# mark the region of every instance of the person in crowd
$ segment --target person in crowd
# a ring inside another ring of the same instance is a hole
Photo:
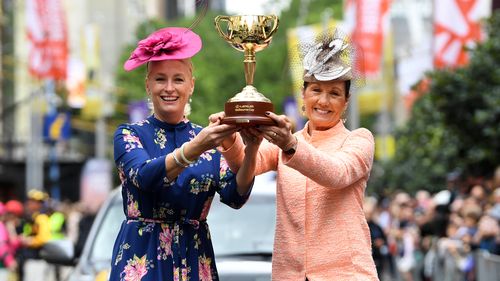
[[[17,263],[15,259],[15,251],[14,246],[12,242],[12,238],[8,230],[7,223],[7,213],[5,205],[0,201],[0,274],[1,280],[7,280],[8,273],[13,270],[17,267]]]
[[[385,273],[390,273],[385,266],[389,264],[391,258],[388,246],[387,236],[381,226],[377,223],[376,219],[376,215],[377,199],[373,197],[366,197],[363,206],[365,215],[370,231],[370,235],[372,246],[372,256],[374,260],[377,271],[378,277],[381,281]]]
[[[5,226],[8,232],[10,243],[11,249],[15,256],[17,251],[21,246],[21,232],[23,220],[24,212],[24,207],[22,203],[17,200],[13,199],[5,202]]]
[[[122,183],[123,206],[126,218],[122,224],[113,249],[110,280],[219,280],[208,226],[206,220],[215,192],[219,193],[221,201],[233,208],[240,208],[248,198],[253,184],[256,154],[262,138],[246,137],[247,146],[241,169],[236,173],[232,172],[216,148],[222,140],[238,130],[237,126],[217,123],[204,128],[190,122],[187,118],[190,99],[194,93],[195,83],[191,58],[203,48],[201,38],[190,29],[178,27],[167,27],[155,31],[140,42],[124,65],[125,70],[129,71],[146,63],[145,91],[152,104],[153,114],[141,122],[120,125],[114,135],[114,153],[115,161]]]
[[[277,219],[273,257],[272,280],[378,280],[377,274],[371,251],[370,231],[363,210],[363,201],[366,185],[371,171],[374,153],[374,138],[369,130],[362,128],[351,131],[346,128],[342,119],[348,105],[351,85],[357,85],[355,68],[354,49],[349,40],[338,32],[326,32],[303,47],[304,83],[302,93],[303,111],[308,121],[303,129],[293,134],[291,130],[292,122],[285,115],[277,115],[271,112],[265,113],[277,124],[273,126],[260,126],[247,129],[250,134],[263,137],[267,140],[260,146],[257,156],[257,175],[272,170],[277,170]],[[224,139],[221,149],[231,168],[237,170],[244,157],[244,144],[239,133]],[[216,122],[225,115],[221,112],[210,116],[211,121]]]
[[[472,239],[474,247],[488,252],[495,255],[500,255],[500,226],[497,219],[491,213],[481,217],[478,223],[478,228]]]
[[[51,239],[51,234],[50,219],[46,212],[47,210],[47,201],[49,198],[48,194],[40,190],[34,189],[28,192],[25,204],[26,216],[26,220],[23,226],[21,241],[21,247],[18,252],[17,258],[18,262],[18,275],[20,280],[23,280],[25,274],[24,270],[25,264],[28,259],[39,259],[40,255],[39,252],[43,245]]]

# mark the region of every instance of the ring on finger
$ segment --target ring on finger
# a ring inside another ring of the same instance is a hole
[[[275,132],[274,131],[272,136],[275,137],[277,136],[277,133]]]

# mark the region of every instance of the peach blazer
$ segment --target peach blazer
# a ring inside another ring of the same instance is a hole
[[[369,230],[363,211],[363,199],[367,181],[372,167],[374,151],[374,140],[371,132],[363,128],[350,132],[340,121],[335,127],[325,131],[313,131],[312,135],[308,135],[307,128],[294,134],[299,138],[296,152],[291,157],[281,153],[278,147],[265,141],[261,145],[257,158],[257,174],[272,170],[277,170],[277,211],[275,241],[273,254],[272,279],[280,281],[303,281],[306,277],[311,281],[352,280],[378,280],[376,270],[371,253],[371,243]],[[230,166],[237,169],[244,156],[244,146],[239,136],[234,145],[222,152]]]

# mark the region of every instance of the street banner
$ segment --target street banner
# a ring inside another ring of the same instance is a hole
[[[60,0],[26,0],[27,35],[30,45],[28,66],[31,75],[39,79],[45,79],[64,80],[66,76],[68,50],[67,41],[67,30],[63,7]]]
[[[391,0],[346,0],[344,7],[344,15],[342,23],[342,30],[346,32],[352,39],[358,53],[356,70],[360,73],[365,82],[362,88],[357,89],[356,95],[358,102],[359,114],[374,114],[390,108],[393,102],[393,91],[394,75],[393,64],[394,58],[390,26],[389,15]]]
[[[353,22],[351,34],[352,39],[363,52],[363,60],[356,62],[363,65],[357,66],[367,78],[379,76],[381,72],[382,64],[384,39],[387,29],[390,4],[391,0],[347,0],[345,8],[345,14],[355,19],[347,22]]]
[[[69,112],[60,112],[54,111],[49,113],[44,116],[43,130],[43,134],[44,140],[48,141],[52,141],[67,140],[71,137],[71,124],[70,120],[71,120]]]
[[[68,106],[72,108],[78,108],[80,109],[84,107],[86,102],[86,81],[87,75],[85,66],[83,62],[79,58],[75,57],[70,57],[68,61],[67,77],[66,82],[66,88],[68,92],[67,101]]]
[[[491,15],[491,0],[440,0],[434,2],[434,41],[433,48],[434,66],[437,68],[462,66],[468,63],[469,57],[466,48],[474,46],[477,42],[485,39],[485,34],[482,29],[482,25],[481,21]]]

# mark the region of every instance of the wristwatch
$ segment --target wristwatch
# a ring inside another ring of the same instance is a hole
[[[296,149],[298,142],[297,138],[295,136],[295,141],[290,143],[286,148],[285,146],[285,150],[283,150],[283,153],[287,155],[291,155],[295,153],[296,151]],[[291,147],[288,148],[288,146],[289,146]]]
[[[291,155],[295,153],[296,150],[295,147],[293,147],[285,151],[282,152],[285,153],[287,155]]]

